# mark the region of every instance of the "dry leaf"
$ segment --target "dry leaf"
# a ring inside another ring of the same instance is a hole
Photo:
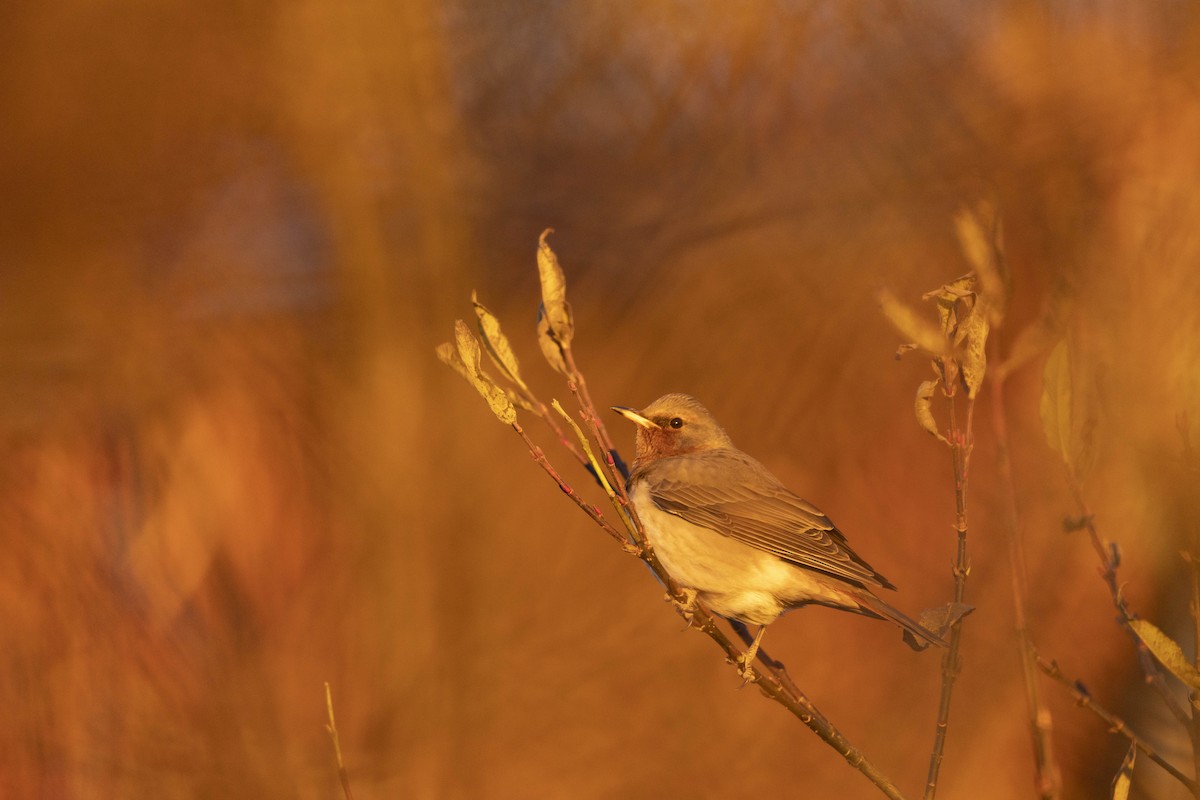
[[[517,418],[515,408],[503,389],[499,386],[483,371],[480,363],[481,355],[480,345],[466,324],[461,320],[457,320],[455,324],[456,344],[459,357],[465,369],[464,375],[485,400],[498,419],[507,424],[513,424]]]
[[[953,339],[958,328],[960,315],[959,301],[969,299],[973,306],[975,300],[974,293],[975,277],[971,274],[967,274],[926,294],[921,298],[927,300],[932,299],[936,300],[940,323],[943,334],[947,339]]]
[[[1040,409],[1044,430],[1050,446],[1059,453],[1068,467],[1077,477],[1082,478],[1094,463],[1097,420],[1096,399],[1092,383],[1085,378],[1080,380],[1081,369],[1069,338],[1063,338],[1053,349],[1045,365]]]
[[[1131,745],[1113,782],[1112,795],[1112,800],[1128,800],[1136,755],[1136,745]]]
[[[999,218],[990,204],[981,204],[977,210],[962,209],[955,217],[955,225],[960,245],[979,282],[978,293],[988,319],[993,325],[998,324],[1006,307],[1008,291],[1002,270],[1001,227]]]
[[[942,355],[949,351],[949,343],[945,335],[919,315],[908,305],[897,298],[890,290],[885,289],[879,292],[879,300],[883,313],[902,335],[920,348],[933,355]]]
[[[477,295],[473,290],[472,301],[478,321],[478,325],[481,337],[491,359],[505,376],[521,389],[528,390],[519,373],[519,364],[515,354],[507,338],[502,331],[499,321],[493,313],[477,300]]]
[[[448,341],[439,345],[436,349],[436,354],[441,361],[452,369],[469,382],[473,381],[455,346]]]
[[[1200,690],[1200,672],[1184,654],[1180,646],[1156,626],[1145,620],[1136,619],[1129,622],[1130,626],[1158,661],[1193,691]]]
[[[975,306],[960,325],[959,330],[963,332],[963,345],[959,358],[961,369],[961,375],[970,399],[975,398],[985,376],[987,360],[986,353],[986,341],[990,327],[987,316]]]
[[[548,317],[546,313],[544,304],[540,304],[538,313],[536,330],[538,343],[544,357],[554,370],[565,377],[569,377],[570,372],[567,366],[562,348],[552,331]]]
[[[922,382],[918,389],[915,402],[915,411],[918,421],[924,429],[946,444],[950,444],[948,440],[941,434],[931,409],[932,399],[940,381],[935,379]]]
[[[545,314],[550,330],[563,350],[570,347],[574,332],[573,319],[569,303],[566,300],[565,277],[556,256],[546,241],[553,229],[546,229],[539,238],[537,258]]]

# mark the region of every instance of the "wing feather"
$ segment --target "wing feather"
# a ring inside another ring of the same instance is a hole
[[[706,527],[802,567],[822,572],[862,587],[877,586],[893,588],[892,584],[852,550],[841,532],[820,510],[786,488],[755,460],[736,450],[718,450],[656,461],[633,480],[646,480],[654,503],[661,509],[694,524]]]

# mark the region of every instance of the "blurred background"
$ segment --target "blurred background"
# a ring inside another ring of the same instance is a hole
[[[810,3],[653,0],[588,4],[439,1],[217,3],[7,2],[0,12],[0,434],[0,796],[53,798],[340,797],[321,685],[329,680],[356,798],[877,796],[871,786],[799,723],[740,681],[706,637],[685,633],[659,587],[565,499],[467,385],[433,358],[475,290],[501,318],[540,396],[569,398],[535,347],[537,234],[551,226],[577,320],[576,355],[598,404],[642,406],[669,390],[698,395],[741,446],[835,519],[858,550],[901,589],[887,599],[912,613],[950,598],[954,500],[949,453],[915,424],[912,395],[930,369],[915,353],[895,361],[898,340],[874,300],[884,286],[910,301],[965,272],[952,215],[982,198],[1001,210],[1014,295],[997,343],[1004,352],[1028,325],[1073,335],[1096,414],[1097,465],[1083,487],[1103,535],[1120,543],[1126,597],[1191,649],[1187,572],[1178,555],[1198,531],[1197,477],[1185,470],[1177,418],[1200,419],[1200,71],[1200,8],[1185,2]],[[1038,415],[1044,347],[1007,384],[1009,432],[1030,581],[1030,623],[1037,646],[1190,773],[1190,751],[1142,680],[1083,535],[1063,533],[1063,518],[1077,512]],[[970,616],[939,797],[988,799],[1036,796],[1002,522],[1006,506],[986,390],[978,407],[970,489]],[[937,654],[912,654],[889,625],[814,608],[784,617],[765,641],[815,703],[910,796],[920,796],[933,732],[941,670]],[[1065,798],[1105,797],[1126,745],[1047,681]],[[1138,760],[1134,797],[1185,797],[1148,759]],[[526,423],[581,492],[595,489],[533,419]],[[614,417],[609,428],[631,455],[633,433]]]

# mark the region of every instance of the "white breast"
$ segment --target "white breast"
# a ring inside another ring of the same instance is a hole
[[[701,600],[719,615],[754,624],[769,624],[790,607],[813,601],[853,607],[858,605],[834,584],[765,552],[710,529],[695,525],[660,509],[653,503],[644,484],[636,484],[629,497],[644,527],[649,541],[663,566],[678,584],[698,591]]]

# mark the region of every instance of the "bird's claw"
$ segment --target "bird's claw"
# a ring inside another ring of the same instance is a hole
[[[740,654],[735,661],[735,666],[742,681],[741,685],[743,688],[751,683],[756,682],[758,678],[758,673],[754,670],[752,660],[746,660],[746,654]]]
[[[669,594],[666,599],[674,604],[678,613],[684,618],[687,623],[686,629],[693,627],[696,608],[696,601],[698,594],[697,590],[685,587],[680,587],[679,592],[685,597],[682,601]]]

